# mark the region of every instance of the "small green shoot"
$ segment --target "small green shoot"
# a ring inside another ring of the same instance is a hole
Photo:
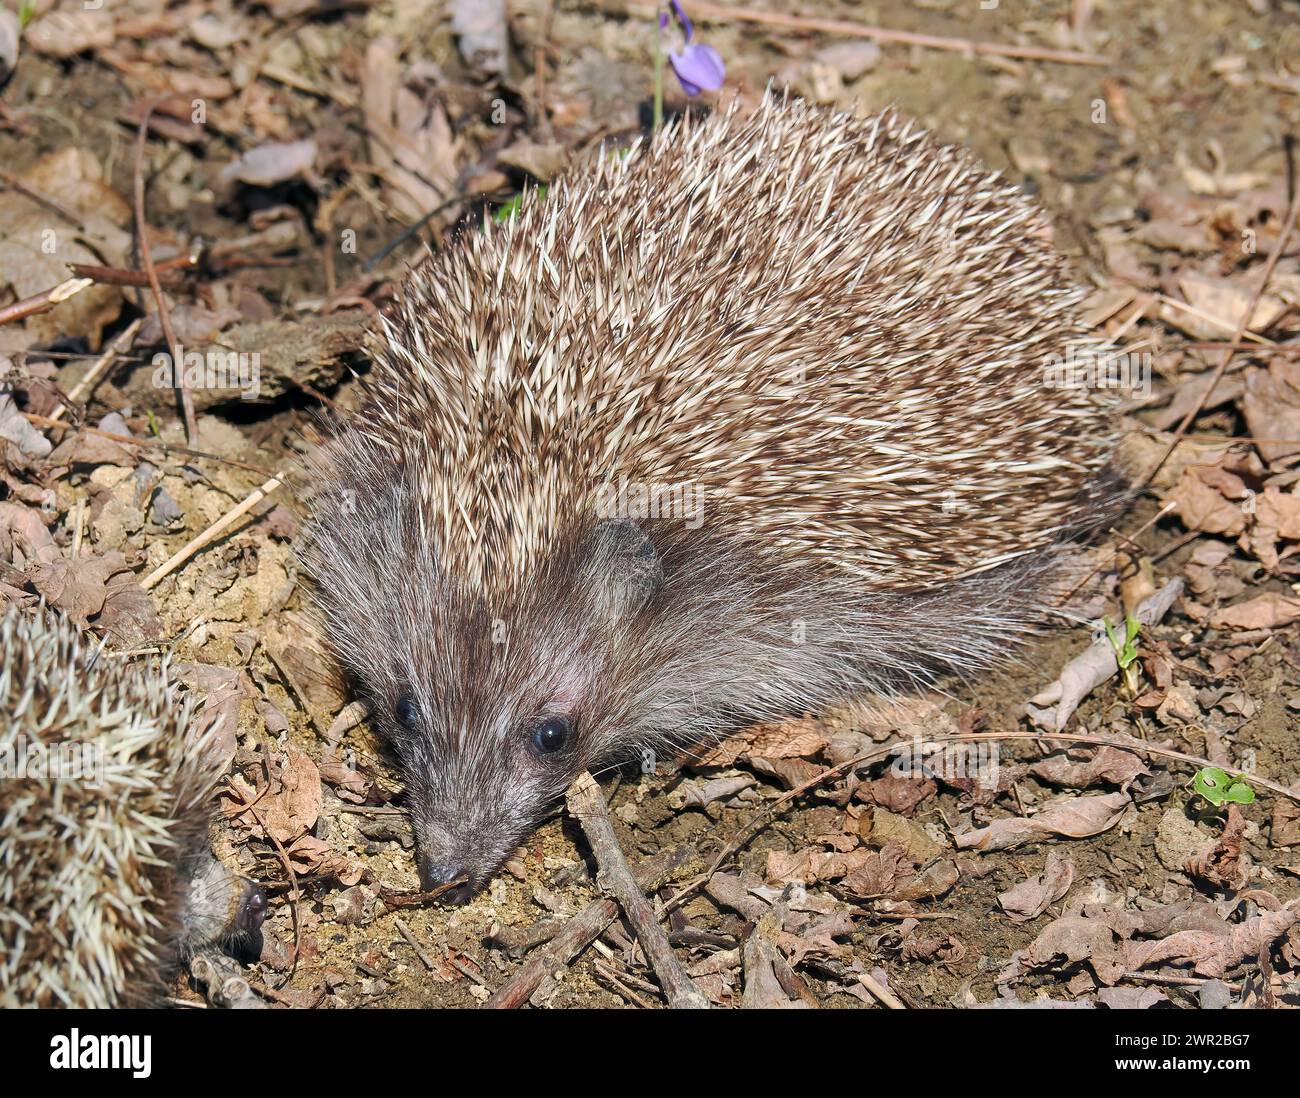
[[[31,20],[35,13],[35,4],[34,0],[22,0],[17,12],[20,30],[24,30]]]
[[[1194,776],[1192,784],[1195,792],[1217,809],[1222,807],[1225,803],[1250,804],[1255,800],[1255,792],[1243,775],[1234,776],[1219,767],[1202,767]]]
[[[508,201],[493,211],[492,216],[494,222],[501,224],[509,221],[518,213],[522,206],[524,192],[516,194]],[[536,188],[539,201],[545,198],[548,188],[544,185],[540,185]]]
[[[1125,619],[1123,638],[1106,618],[1102,619],[1107,635],[1115,651],[1118,667],[1123,672],[1125,685],[1131,694],[1136,694],[1139,683],[1140,666],[1137,662],[1138,654],[1136,643],[1142,625],[1136,617],[1130,615]]]

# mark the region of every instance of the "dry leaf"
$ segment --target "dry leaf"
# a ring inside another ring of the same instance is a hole
[[[989,826],[955,834],[954,839],[958,848],[988,851],[1007,849],[1057,836],[1069,838],[1084,838],[1099,834],[1116,825],[1131,802],[1124,792],[1105,795],[1074,798],[1059,798],[1047,803],[1036,816],[1028,818],[1013,817],[993,821]]]
[[[1057,851],[1048,851],[1043,873],[1024,881],[999,895],[998,900],[1003,909],[1014,922],[1027,922],[1041,915],[1050,904],[1064,898],[1074,881],[1075,869],[1073,861]]]
[[[1275,629],[1300,620],[1300,598],[1272,592],[1267,592],[1251,599],[1212,612],[1209,617],[1209,623],[1212,627],[1244,630]]]

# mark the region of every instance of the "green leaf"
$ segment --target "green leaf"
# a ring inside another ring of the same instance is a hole
[[[1112,646],[1115,650],[1118,667],[1122,670],[1127,670],[1137,659],[1137,648],[1135,642],[1141,629],[1141,623],[1131,615],[1126,618],[1124,625],[1124,633],[1122,638],[1106,617],[1101,620]]]
[[[1251,804],[1255,799],[1254,790],[1242,776],[1235,777],[1219,767],[1204,767],[1197,772],[1193,780],[1193,787],[1196,792],[1216,808],[1226,803]]]
[[[516,194],[508,201],[494,211],[492,215],[494,221],[498,223],[505,223],[515,216],[521,208],[524,196],[524,191]],[[536,189],[538,200],[546,198],[547,189],[546,185],[538,185]]]
[[[18,15],[20,30],[24,30],[35,13],[35,4],[34,0],[23,0],[18,9]]]

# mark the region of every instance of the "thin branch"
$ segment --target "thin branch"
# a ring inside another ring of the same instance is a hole
[[[71,405],[81,400],[82,396],[90,392],[92,388],[123,352],[129,348],[143,322],[143,318],[137,318],[117,337],[95,362],[90,369],[68,394],[66,403],[53,410],[49,418],[52,422],[60,420]]]
[[[612,894],[624,912],[661,984],[670,1006],[677,1008],[707,1009],[710,1003],[694,984],[674,953],[642,888],[634,878],[615,835],[602,792],[588,771],[583,771],[573,782],[566,795],[567,809],[579,822],[597,859],[600,876],[607,891]]]
[[[144,579],[141,584],[144,590],[149,591],[168,575],[202,548],[214,540],[273,491],[281,485],[281,477],[273,477],[251,493],[240,503],[190,541]]]
[[[0,325],[16,322],[52,309],[93,285],[95,280],[87,278],[74,278],[67,280],[48,290],[0,308]]]
[[[190,446],[197,446],[198,434],[193,398],[185,382],[180,345],[174,331],[149,244],[145,210],[144,158],[150,118],[159,100],[155,100],[144,106],[137,134],[133,178],[135,226],[140,257],[155,300],[160,322],[172,359],[174,383],[179,390],[188,442]]]

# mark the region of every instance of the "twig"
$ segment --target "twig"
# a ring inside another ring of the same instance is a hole
[[[95,284],[91,278],[72,278],[32,297],[15,302],[0,309],[0,325],[11,323],[50,310]]]
[[[251,814],[263,832],[276,849],[291,883],[292,895],[290,910],[294,934],[293,957],[289,972],[278,987],[284,988],[295,975],[301,952],[301,931],[299,915],[299,905],[301,901],[301,891],[297,875],[292,865],[291,858],[282,843],[267,826],[265,820],[256,809],[256,803],[262,796],[261,792],[250,802],[228,778],[225,784],[227,789],[238,796],[241,801],[240,814],[246,811]],[[264,762],[263,768],[267,778],[267,784],[263,791],[270,788],[269,774],[266,770]]]
[[[454,956],[450,948],[444,945],[443,950],[443,960],[467,978],[483,987],[487,987],[487,982],[481,974]]]
[[[618,906],[611,900],[602,898],[589,904],[544,946],[534,951],[513,977],[486,1001],[484,1007],[496,1009],[513,1009],[522,1006],[538,987],[548,972],[555,968],[565,966],[575,958],[613,922],[618,912]]]
[[[858,980],[864,988],[886,1008],[896,1010],[903,1010],[907,1009],[906,1005],[885,986],[866,973],[859,973]]]
[[[1157,474],[1173,453],[1193,422],[1207,405],[1211,395],[1225,373],[1250,325],[1256,309],[1263,297],[1270,279],[1300,213],[1300,189],[1292,195],[1288,212],[1275,246],[1266,263],[1262,277],[1248,306],[1243,313],[1231,342],[1232,346],[1217,367],[1195,406],[1185,415],[1160,459],[1135,488],[1136,492],[1150,485]]]
[[[611,966],[597,962],[593,964],[593,971],[611,985],[616,992],[641,1009],[649,1009],[652,1004],[635,993]]]
[[[566,965],[586,949],[617,917],[618,905],[609,899],[602,897],[591,902],[571,920],[543,946],[535,950],[524,964],[483,1006],[496,1009],[515,1009],[525,1004],[549,972]],[[679,865],[695,855],[691,847],[678,847],[642,860],[631,870],[638,886],[645,891],[656,891]]]
[[[534,47],[534,96],[535,122],[543,136],[550,140],[553,136],[547,105],[546,70],[546,56],[549,51],[554,12],[554,0],[544,0],[539,23],[539,33],[538,40]]]
[[[186,430],[187,443],[195,447],[199,440],[193,398],[186,384],[181,359],[181,348],[174,331],[149,244],[145,211],[144,157],[148,133],[148,122],[159,100],[154,100],[144,105],[137,134],[133,178],[135,226],[140,257],[154,297],[163,333],[172,357],[173,379],[179,391]]]
[[[429,972],[436,971],[436,967],[431,959],[416,939],[407,924],[399,917],[394,917],[394,924]]]
[[[75,227],[78,231],[85,232],[87,228],[77,215],[69,211],[53,200],[41,194],[20,179],[4,169],[0,169],[0,181],[22,194],[29,199],[53,212]]]
[[[1066,605],[1075,595],[1080,590],[1098,574],[1105,565],[1100,559],[1087,574],[1057,600],[1055,606],[1060,607]],[[1166,502],[1159,511],[1140,527],[1128,536],[1134,540],[1161,519],[1176,509],[1176,504],[1172,502]]]
[[[693,2],[689,5],[691,18],[700,23],[727,23],[746,22],[803,31],[818,32],[837,36],[867,38],[878,42],[912,45],[924,48],[972,54],[1105,67],[1111,63],[1110,59],[1097,54],[1037,47],[1006,45],[999,43],[897,30],[844,20],[810,17],[711,3]],[[598,0],[593,6],[613,14],[629,15],[632,8],[648,11],[652,5],[637,2],[616,4],[608,0]]]
[[[216,538],[273,491],[281,485],[281,478],[277,476],[268,480],[236,506],[190,541],[142,581],[143,590],[150,590],[180,565]]]
[[[583,771],[574,781],[566,794],[567,809],[580,823],[596,857],[605,888],[614,896],[623,910],[660,982],[671,1006],[679,1008],[708,1009],[708,999],[697,989],[673,952],[652,908],[632,874],[616,838],[601,790],[588,771]]]
[[[151,283],[146,272],[133,269],[90,264],[69,263],[68,267],[74,275],[91,279],[99,284],[138,287],[150,287]],[[161,283],[168,288],[178,288],[183,286],[196,261],[192,256],[178,257],[182,262],[170,261],[157,264],[155,269]]]
[[[362,263],[361,269],[364,273],[371,271],[404,243],[423,230],[436,215],[459,202],[464,200],[466,196],[458,193],[438,203],[415,222],[407,227],[393,240],[374,255]]]
[[[83,395],[89,392],[99,379],[110,367],[121,353],[129,347],[143,322],[143,318],[137,318],[119,335],[101,355],[83,377],[67,395],[67,402],[54,409],[49,419],[53,421],[60,420],[70,405],[80,400]]]

